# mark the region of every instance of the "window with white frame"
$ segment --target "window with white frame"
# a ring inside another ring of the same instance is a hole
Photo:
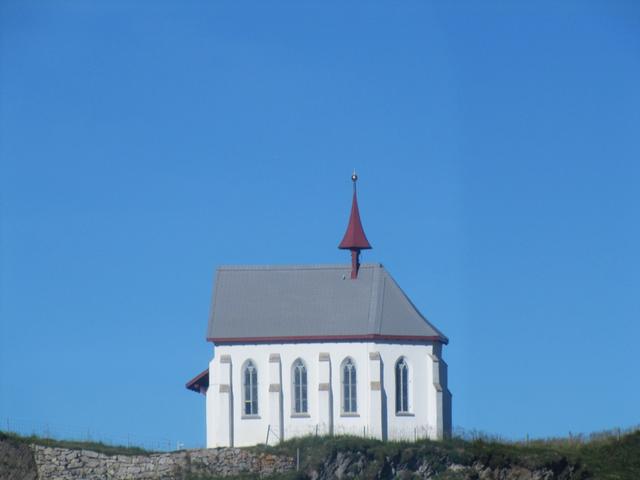
[[[245,416],[258,415],[258,392],[257,369],[252,361],[250,359],[245,365],[243,374],[244,406],[243,412]]]
[[[342,412],[346,414],[355,414],[357,411],[357,390],[356,367],[351,358],[347,358],[343,363],[342,370]]]
[[[399,413],[409,413],[409,367],[404,357],[401,357],[396,364],[395,372],[396,412]]]
[[[307,370],[305,364],[301,359],[297,359],[294,363],[293,368],[293,412],[296,414],[305,414],[308,412],[307,391]]]

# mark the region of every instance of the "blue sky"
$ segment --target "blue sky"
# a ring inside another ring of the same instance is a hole
[[[373,248],[363,259],[384,263],[423,313],[452,339],[445,352],[454,400],[454,425],[510,437],[562,435],[639,424],[640,246],[640,5],[636,2],[353,2],[75,1],[43,2],[4,0],[0,12],[0,422],[93,432],[104,438],[168,439],[194,446],[204,444],[204,398],[184,389],[184,382],[205,368],[212,352],[204,337],[215,267],[222,264],[348,263],[348,254],[337,249],[350,211],[350,172],[358,168],[361,216]]]

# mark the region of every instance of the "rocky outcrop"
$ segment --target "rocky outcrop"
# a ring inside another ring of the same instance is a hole
[[[15,442],[0,433],[0,479],[5,480],[37,480],[37,469],[33,453],[29,446],[19,442]]]
[[[87,450],[79,450],[31,445],[39,480],[161,480],[181,480],[185,478],[209,477],[213,476],[222,477],[245,475],[263,477],[292,470],[295,466],[292,458],[262,453],[258,453],[236,448],[206,449],[144,455],[108,455]]]
[[[469,443],[463,448],[447,448],[437,443],[395,446],[378,442],[352,441],[337,445],[330,440],[319,439],[313,442],[300,444],[301,470],[298,477],[314,480],[370,479],[389,480],[419,479],[428,480],[585,480],[593,477],[559,453],[546,451],[542,457],[535,454],[511,450],[501,453],[497,446],[484,449]],[[267,478],[295,470],[295,460],[289,455],[291,447],[284,449],[251,449],[229,448],[189,450],[168,453],[113,455],[92,451],[30,444],[0,435],[0,480],[178,480],[233,477],[252,478]]]
[[[396,457],[372,458],[362,452],[346,451],[338,451],[320,463],[306,468],[305,477],[314,480],[340,480],[361,478],[383,480],[421,479],[426,480],[585,480],[592,478],[575,465],[568,463],[564,457],[554,459],[544,465],[533,466],[515,465],[493,465],[491,461],[486,462],[476,461],[465,464],[457,463],[449,457],[441,455],[429,456],[405,462],[402,456]]]

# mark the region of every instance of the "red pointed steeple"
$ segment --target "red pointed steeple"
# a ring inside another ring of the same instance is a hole
[[[358,205],[357,201],[356,182],[358,178],[355,171],[352,173],[353,189],[353,196],[351,212],[347,229],[343,238],[338,247],[340,249],[347,249],[351,250],[352,258],[352,267],[351,278],[356,280],[359,267],[359,259],[360,251],[364,249],[370,249],[372,248],[367,239],[361,223]]]

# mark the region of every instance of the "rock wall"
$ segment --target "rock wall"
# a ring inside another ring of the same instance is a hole
[[[12,441],[5,437],[0,431],[0,480],[37,480],[37,470],[32,450],[26,444]]]
[[[207,476],[218,476],[223,477],[244,474],[249,474],[261,477],[289,471],[295,468],[294,460],[287,457],[253,452],[236,448],[206,449],[147,455],[108,455],[86,450],[76,450],[32,445],[39,480],[181,480],[188,477]]]
[[[339,452],[326,458],[319,464],[306,468],[302,476],[311,480],[343,480],[357,478],[384,480],[401,480],[405,479],[422,480],[585,480],[593,478],[581,472],[577,472],[575,467],[561,457],[543,466],[529,467],[518,465],[491,465],[478,461],[467,464],[456,463],[446,456],[435,455],[427,456],[416,461],[404,462],[402,457],[371,459],[361,452]]]
[[[295,470],[295,460],[288,456],[271,454],[248,449],[230,448],[208,449],[141,455],[108,455],[92,451],[34,445],[0,435],[0,480],[189,480],[235,476],[259,478]],[[542,458],[535,458],[528,454],[502,454],[494,449],[484,455],[466,452],[462,449],[448,451],[437,444],[414,447],[404,446],[396,451],[383,445],[370,444],[369,447],[381,447],[380,451],[368,450],[367,444],[318,450],[322,445],[307,445],[302,448],[300,477],[312,480],[344,480],[358,478],[385,480],[417,479],[428,480],[442,479],[471,480],[584,480],[594,478],[577,464],[556,452],[545,452]]]

